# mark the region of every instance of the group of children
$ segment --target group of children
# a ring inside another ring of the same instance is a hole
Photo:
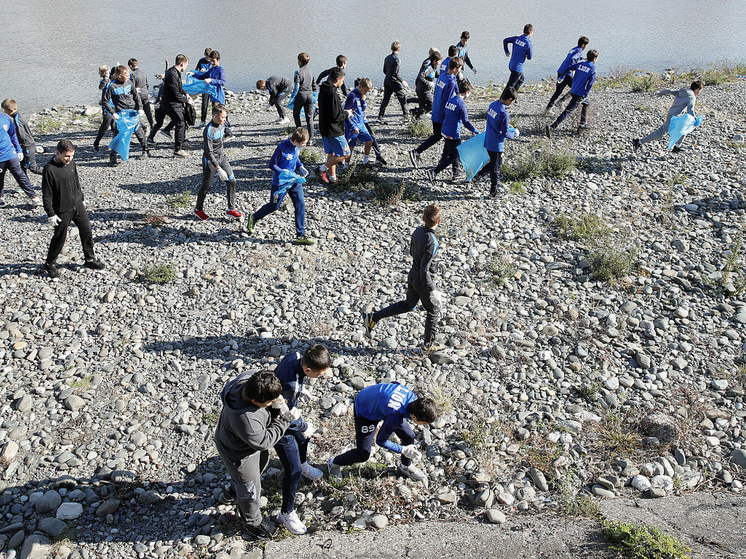
[[[223,504],[236,503],[238,513],[248,534],[258,539],[271,538],[277,531],[276,526],[261,515],[261,475],[269,462],[269,449],[274,448],[283,467],[282,504],[277,520],[293,534],[304,534],[308,529],[295,510],[295,498],[302,477],[314,482],[324,476],[324,472],[310,464],[308,457],[308,443],[316,431],[315,426],[302,418],[298,406],[312,398],[305,379],[316,379],[326,375],[331,365],[329,350],[321,344],[313,344],[302,354],[295,352],[284,357],[273,372],[246,372],[228,382],[221,392],[222,408],[214,438],[218,453],[231,479],[231,487],[220,496]],[[372,385],[360,391],[354,401],[355,448],[327,461],[327,474],[339,477],[341,466],[367,461],[371,454],[372,444],[378,425],[383,422],[376,438],[376,443],[394,453],[400,454],[399,472],[415,481],[425,479],[425,473],[411,462],[421,458],[409,420],[423,426],[438,419],[438,410],[432,398],[419,398],[409,387],[396,383]],[[403,444],[388,440],[395,433]]]

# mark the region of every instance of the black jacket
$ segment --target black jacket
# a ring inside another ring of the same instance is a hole
[[[186,96],[182,86],[181,73],[174,65],[166,71],[162,87],[163,91],[161,98],[161,102],[170,103],[176,105],[183,105],[186,101]]]
[[[321,84],[318,97],[319,123],[319,132],[324,137],[330,138],[344,135],[344,124],[346,116],[339,97],[337,93],[337,89],[332,83],[327,81]]]
[[[44,210],[49,217],[71,211],[79,204],[83,202],[84,198],[80,185],[77,169],[74,160],[65,166],[54,158],[45,165],[42,174],[42,198]]]
[[[413,259],[412,267],[409,273],[409,279],[414,283],[425,287],[430,290],[436,289],[432,278],[433,266],[438,248],[438,242],[433,229],[423,225],[417,228],[412,235],[410,247],[410,254]]]

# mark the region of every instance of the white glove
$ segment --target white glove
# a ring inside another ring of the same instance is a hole
[[[284,412],[281,409],[280,415],[283,419],[291,422],[296,420],[300,418],[300,413],[297,408],[293,408],[288,410]]]
[[[271,104],[267,104],[265,108],[266,111],[268,111],[272,109],[272,105]]]
[[[309,172],[308,171],[305,167],[301,167],[298,174],[302,177],[304,177],[308,176]],[[308,396],[310,399],[310,392],[303,388],[302,391],[302,395],[304,392],[309,395]]]
[[[510,127],[507,132],[506,134],[506,138],[511,139],[517,138],[519,135],[519,130],[514,128]]]
[[[473,73],[476,74],[477,74],[477,70],[474,68],[472,68]]]
[[[402,80],[402,84],[405,89],[409,89],[409,85],[406,81]]]
[[[435,306],[442,307],[444,303],[444,297],[442,292],[437,290],[433,290],[430,294],[430,297],[431,301]]]
[[[217,169],[217,173],[221,181],[227,182],[229,178],[228,174],[225,170],[218,166]]]
[[[118,113],[114,113],[113,115],[113,119],[115,120],[119,120],[120,117]]]
[[[316,431],[316,427],[311,423],[307,421],[307,427],[305,431],[303,431],[303,435],[308,439],[309,439],[314,435]]]
[[[188,71],[187,74],[187,76],[192,76],[196,73],[193,71]]]
[[[17,157],[19,160],[23,159],[24,155],[23,152],[17,152]]]
[[[303,387],[298,395],[298,402],[301,403],[309,403],[311,400],[311,392],[304,387],[304,389]]]
[[[346,118],[352,118],[353,114],[353,111],[350,109],[348,109],[344,111],[346,115]]]
[[[403,448],[401,454],[405,457],[411,460],[417,460],[421,458],[421,452],[413,445],[409,445],[404,447]]]
[[[274,409],[280,410],[282,414],[282,412],[283,408],[286,412],[288,410],[287,405],[283,397],[282,396],[278,396],[275,400],[272,401],[271,406]]]
[[[55,215],[48,217],[48,222],[54,227],[55,227],[61,223],[62,223],[62,219]]]
[[[212,83],[212,78],[205,78],[204,81],[209,84]]]

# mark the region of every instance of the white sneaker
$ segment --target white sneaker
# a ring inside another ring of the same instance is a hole
[[[6,202],[3,196],[0,195],[0,207],[2,207],[6,206]]]
[[[323,477],[323,471],[310,465],[308,462],[305,462],[301,465],[302,469],[302,476],[312,481],[315,481]]]
[[[285,117],[286,118],[279,118],[274,121],[274,123],[279,124],[286,124],[290,122],[289,118]]]
[[[333,462],[334,458],[330,458],[327,463],[327,469],[329,477],[340,479],[342,478],[341,471],[341,467]]]
[[[278,521],[288,529],[292,534],[299,535],[305,534],[307,532],[307,528],[299,518],[296,512],[293,511],[287,514],[282,514],[282,513],[278,515]]]
[[[400,463],[399,466],[399,471],[407,477],[416,481],[421,481],[426,479],[426,474],[420,469],[413,465],[406,466]]]

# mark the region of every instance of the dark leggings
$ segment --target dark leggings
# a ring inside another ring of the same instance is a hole
[[[282,492],[282,504],[281,513],[288,514],[294,510],[295,497],[302,474],[302,465],[306,460],[308,440],[300,431],[289,429],[286,435],[282,437],[274,447],[281,462],[284,470]]]
[[[355,410],[354,418],[356,441],[356,448],[346,452],[334,458],[333,463],[340,466],[353,465],[351,464],[366,462],[370,456],[375,433],[379,422],[359,416]],[[403,424],[393,432],[400,438],[402,446],[407,446],[412,444],[415,439],[414,433],[406,420],[403,420]],[[401,460],[403,465],[408,466],[411,464],[411,460],[402,455]]]
[[[305,109],[305,114],[306,126],[309,133],[309,141],[313,139],[313,118],[314,114],[313,97],[313,93],[310,91],[297,92],[293,107],[293,114],[296,128],[301,126],[301,120],[300,116],[301,110]]]
[[[556,129],[570,114],[574,112],[579,104],[582,104],[581,113],[581,117],[579,125],[580,127],[584,127],[586,125],[588,104],[586,98],[575,94],[571,94],[571,100],[565,109],[551,126],[552,129]]]
[[[442,137],[442,133],[441,132],[443,124],[438,122],[432,121],[433,133],[419,146],[415,150],[419,155],[425,151],[436,144]]]
[[[444,152],[438,165],[435,167],[434,172],[436,175],[451,164],[454,175],[457,173],[459,165],[459,158],[458,147],[461,143],[460,138],[445,138]]]
[[[46,262],[48,264],[54,264],[62,249],[66,240],[69,226],[72,221],[79,229],[79,235],[86,261],[95,260],[93,246],[92,231],[87,213],[85,208],[81,203],[68,212],[60,213],[56,215],[62,220],[54,229],[53,236],[48,251]]]
[[[514,87],[515,90],[518,91],[522,85],[524,81],[524,76],[522,72],[518,72],[510,69],[510,76],[507,84],[505,90],[509,87]]]
[[[426,346],[430,345],[434,337],[439,317],[440,308],[434,304],[431,298],[431,290],[421,284],[417,281],[412,281],[411,276],[408,280],[408,286],[405,299],[395,303],[373,314],[372,318],[374,322],[378,322],[383,318],[389,317],[409,312],[415,309],[418,302],[421,302],[427,313],[426,318],[424,342]]]
[[[572,84],[572,76],[568,73],[562,81],[558,81],[556,85],[556,89],[547,106],[547,110],[548,109],[552,108],[562,93],[563,90],[567,87],[571,88]]]
[[[405,117],[408,115],[408,111],[406,107],[406,96],[402,89],[395,89],[389,86],[384,83],[384,93],[379,110],[379,118],[383,117],[392,94],[396,96],[401,106],[402,112]]]

